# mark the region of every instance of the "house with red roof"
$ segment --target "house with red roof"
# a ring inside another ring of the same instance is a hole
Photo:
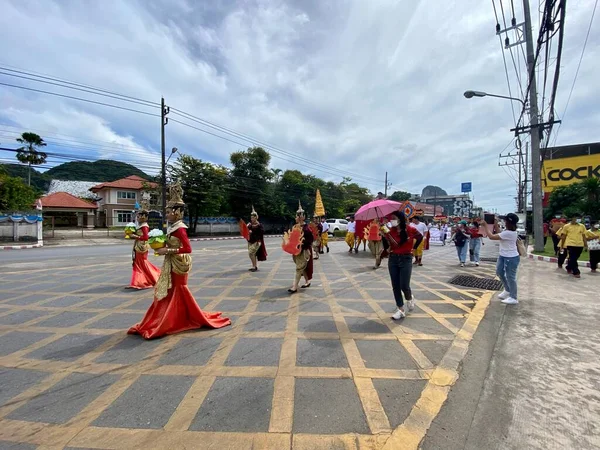
[[[56,220],[63,222],[62,225],[94,228],[95,224],[96,211],[98,207],[96,203],[84,200],[66,192],[55,192],[40,199],[41,204],[44,212],[45,220],[52,220],[52,224]]]
[[[124,226],[128,223],[135,221],[135,205],[141,203],[144,198],[148,199],[150,205],[159,205],[159,198],[151,191],[158,187],[157,183],[150,182],[138,176],[133,175],[119,180],[97,184],[89,189],[92,192],[100,199],[97,201],[98,209],[96,224],[101,227]]]

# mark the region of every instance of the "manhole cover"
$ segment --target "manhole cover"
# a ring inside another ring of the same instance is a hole
[[[458,275],[449,280],[450,284],[466,287],[473,288],[488,290],[497,291],[503,288],[502,283],[498,280],[490,278],[486,278],[473,276],[469,275]]]
[[[480,261],[485,262],[497,262],[497,258],[493,257],[482,257],[481,256]]]

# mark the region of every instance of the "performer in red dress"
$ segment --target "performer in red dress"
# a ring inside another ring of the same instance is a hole
[[[203,327],[214,328],[219,328],[232,324],[229,319],[221,316],[221,312],[207,313],[202,311],[195,300],[187,285],[187,281],[192,262],[191,255],[192,250],[186,231],[187,226],[182,221],[185,206],[181,198],[182,194],[181,186],[175,186],[170,188],[170,200],[167,210],[167,218],[170,224],[167,233],[167,247],[157,249],[157,253],[165,256],[162,271],[154,290],[154,300],[141,322],[129,329],[128,334],[139,334],[146,339],[158,338],[166,335]]]
[[[254,272],[258,271],[257,260],[262,262],[267,260],[267,254],[264,242],[264,229],[258,220],[258,215],[253,206],[252,208],[251,217],[251,222],[247,224],[248,232],[249,230],[248,245],[248,249],[249,257],[253,267],[248,271]]]
[[[160,275],[160,269],[148,261],[148,253],[149,247],[147,242],[149,237],[149,227],[147,223],[149,211],[142,205],[142,209],[138,211],[137,216],[138,224],[136,233],[133,236],[135,240],[133,248],[133,269],[129,288],[138,289],[146,289],[154,287]]]

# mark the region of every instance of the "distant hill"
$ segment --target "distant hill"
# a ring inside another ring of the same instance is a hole
[[[41,192],[46,192],[50,184],[50,178],[47,177],[45,173],[42,173],[36,170],[32,166],[31,173],[31,185]],[[27,166],[18,164],[2,164],[3,167],[8,175],[12,177],[18,177],[23,179],[27,184],[28,174],[28,170]]]
[[[32,167],[31,172],[31,185],[42,192],[47,192],[52,179],[56,179],[68,181],[81,181],[104,182],[114,181],[132,175],[136,175],[145,179],[152,178],[134,166],[129,164],[111,160],[99,160],[94,162],[69,162],[54,167],[44,172],[40,172]],[[9,176],[22,178],[26,183],[28,170],[27,166],[18,164],[3,164],[2,166],[6,171]]]
[[[106,182],[118,180],[132,175],[136,175],[145,179],[151,178],[147,174],[132,165],[112,160],[99,160],[92,162],[81,161],[65,163],[50,169],[43,174],[47,176],[51,179],[57,179],[71,181],[89,181]]]
[[[432,198],[436,196],[444,196],[448,195],[446,191],[441,188],[437,186],[427,185],[422,191],[421,197],[425,199],[426,198]]]

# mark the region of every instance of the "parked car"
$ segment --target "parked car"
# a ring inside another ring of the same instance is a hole
[[[344,219],[327,219],[326,221],[329,225],[330,227],[328,233],[328,234],[333,235],[335,231],[347,231],[348,225],[348,221]]]

